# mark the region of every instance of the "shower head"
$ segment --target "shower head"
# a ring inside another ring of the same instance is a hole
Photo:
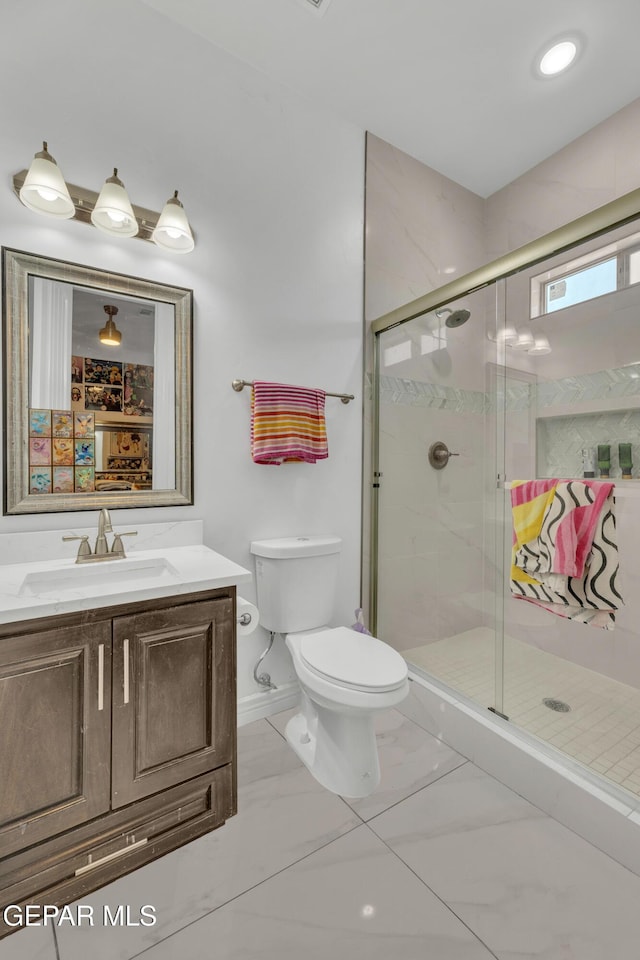
[[[440,310],[435,311],[435,315],[440,319],[446,312],[448,315],[445,321],[445,326],[451,328],[457,327],[465,323],[470,318],[470,311],[466,309],[461,309],[453,311],[449,308],[443,308]]]

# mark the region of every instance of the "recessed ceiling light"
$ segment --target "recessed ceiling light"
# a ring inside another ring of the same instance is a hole
[[[572,39],[564,39],[555,43],[540,56],[537,63],[538,72],[545,77],[549,77],[557,75],[567,69],[574,61],[578,52],[578,45],[576,41]]]

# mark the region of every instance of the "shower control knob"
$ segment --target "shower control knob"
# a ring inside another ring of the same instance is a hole
[[[450,452],[446,444],[441,441],[437,441],[430,446],[428,453],[428,459],[431,466],[435,469],[440,470],[447,466],[450,457],[460,455],[457,453]]]

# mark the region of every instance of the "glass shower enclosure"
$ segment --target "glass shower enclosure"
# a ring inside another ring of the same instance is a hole
[[[428,678],[477,708],[492,711],[637,798],[640,793],[640,574],[636,574],[636,543],[640,532],[640,193],[635,192],[485,267],[377,320],[373,325],[370,624],[375,634],[402,652],[415,676]],[[512,539],[511,487],[521,480],[608,478],[614,487],[622,604],[612,630],[561,617],[512,595],[510,582]]]

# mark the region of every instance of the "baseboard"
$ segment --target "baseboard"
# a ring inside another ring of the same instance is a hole
[[[239,699],[237,706],[237,723],[239,727],[249,723],[297,706],[300,696],[300,690],[297,681],[280,686],[275,690],[261,691]]]
[[[640,799],[609,782],[549,745],[545,744],[493,713],[410,671],[413,695],[397,708],[429,732],[552,817],[569,828],[636,874],[640,876]]]

